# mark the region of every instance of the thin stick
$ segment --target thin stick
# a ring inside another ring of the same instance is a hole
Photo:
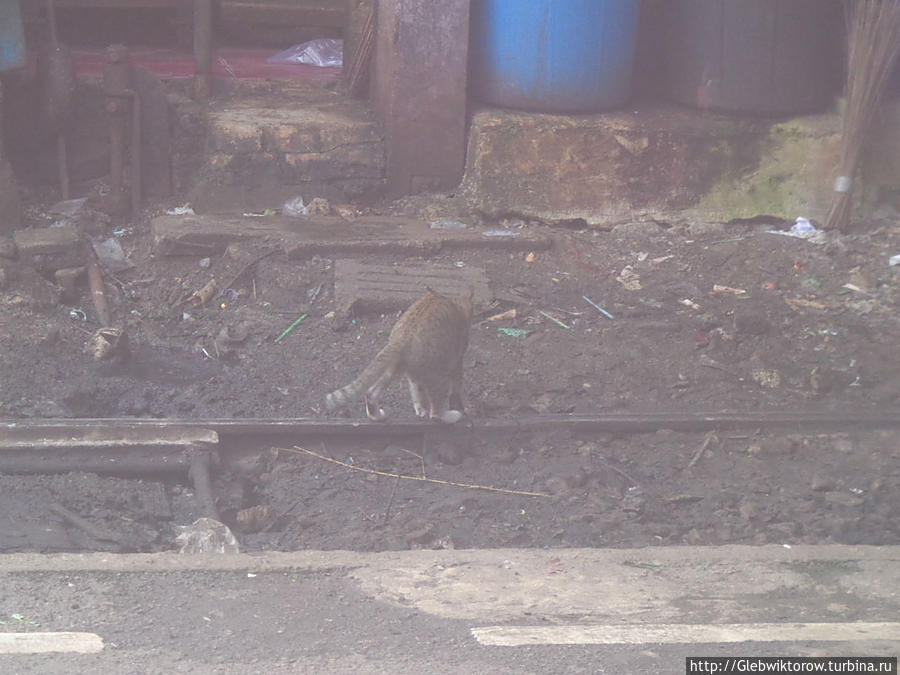
[[[261,255],[247,263],[228,283],[223,286],[220,295],[220,297],[224,295],[229,288],[233,287],[234,284],[255,265],[262,260],[272,255],[277,252],[276,248]]]
[[[416,457],[420,460],[421,466],[421,472],[423,479],[426,475],[425,470],[424,457],[423,455],[401,447],[400,450]],[[423,434],[423,447],[425,440]],[[423,448],[423,452],[424,454],[424,446]]]
[[[594,461],[596,461],[603,466],[625,478],[629,482],[631,486],[636,486],[640,483],[628,474],[622,470],[606,462],[595,458]]]
[[[547,313],[541,310],[538,310],[538,313],[557,324],[559,326],[568,330],[572,330],[571,326],[568,325],[558,319]]]
[[[337,460],[298,446],[291,448],[277,448],[289,452],[303,453],[325,461],[357,471],[371,474],[400,479],[417,481],[470,489],[477,489],[508,494],[550,498],[550,494],[544,493],[514,490],[480,485],[461,483],[429,478],[404,475],[359,467]]]
[[[387,507],[383,519],[383,523],[386,524],[389,518],[390,513],[396,492],[400,481],[400,477],[398,476],[394,483],[393,487]]]
[[[115,543],[122,549],[128,549],[130,548],[119,535],[115,534],[95,525],[79,515],[57,503],[53,503],[48,506],[49,510],[58,515],[71,524],[80,529],[97,541],[102,541]]]
[[[702,457],[712,440],[718,441],[718,438],[714,430],[707,433],[707,434],[703,442],[693,457],[688,464],[686,468],[692,468]]]

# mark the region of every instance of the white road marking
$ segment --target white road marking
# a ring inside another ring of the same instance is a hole
[[[481,644],[493,646],[518,646],[548,644],[647,644],[765,642],[821,641],[825,642],[871,640],[900,641],[900,622],[858,622],[854,623],[779,623],[602,625],[534,626],[496,626],[474,627],[470,631]]]
[[[104,645],[101,637],[97,634],[81,632],[35,632],[31,633],[0,633],[0,654],[31,654],[57,652],[84,653],[94,653],[102,651]]]

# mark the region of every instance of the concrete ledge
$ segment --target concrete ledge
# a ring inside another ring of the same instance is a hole
[[[350,100],[333,91],[312,87],[294,87],[220,103],[208,113],[208,133],[205,164],[189,198],[197,209],[236,210],[243,211],[281,206],[285,200],[300,195],[306,200],[321,196],[337,202],[347,202],[382,193],[385,179],[385,157],[382,128],[364,102]]]
[[[249,571],[257,574],[290,570],[331,571],[354,580],[365,594],[388,603],[451,619],[497,623],[515,621],[530,623],[538,617],[546,621],[628,624],[764,622],[774,620],[773,607],[778,607],[777,619],[811,622],[858,621],[895,621],[900,609],[900,546],[772,546],[668,547],[633,549],[500,549],[363,553],[335,550],[223,555],[133,554],[12,554],[0,556],[0,575],[25,573],[138,572]]]
[[[583,219],[591,225],[607,225],[644,219],[725,221],[762,215],[791,218],[801,215],[821,220],[828,209],[840,145],[840,118],[833,114],[777,120],[723,116],[667,105],[595,115],[563,116],[484,109],[473,115],[464,188],[477,209],[495,217],[516,214],[552,221]]]

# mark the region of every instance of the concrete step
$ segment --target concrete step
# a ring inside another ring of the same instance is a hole
[[[385,162],[382,129],[368,105],[328,89],[305,85],[280,83],[270,91],[236,95],[213,104],[207,115],[208,130],[205,163],[190,195],[191,203],[200,210],[250,210],[279,207],[287,200],[300,194],[307,202],[314,197],[324,197],[336,203],[358,202],[381,192],[384,185]]]
[[[570,116],[483,109],[473,115],[464,186],[474,205],[486,213],[506,216],[513,213],[552,221],[582,219],[589,224],[608,225],[651,218],[672,222],[692,220],[719,222],[765,215],[792,219],[801,216],[822,220],[829,208],[840,149],[840,118],[836,113],[780,119],[718,115],[665,104],[659,104],[601,114]]]

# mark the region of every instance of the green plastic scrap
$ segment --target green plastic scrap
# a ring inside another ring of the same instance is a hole
[[[512,337],[524,337],[528,335],[529,331],[525,329],[515,328],[508,328],[500,327],[498,329],[498,333]]]
[[[274,341],[276,343],[280,342],[283,339],[298,325],[306,318],[307,314],[304,313],[277,337]]]

